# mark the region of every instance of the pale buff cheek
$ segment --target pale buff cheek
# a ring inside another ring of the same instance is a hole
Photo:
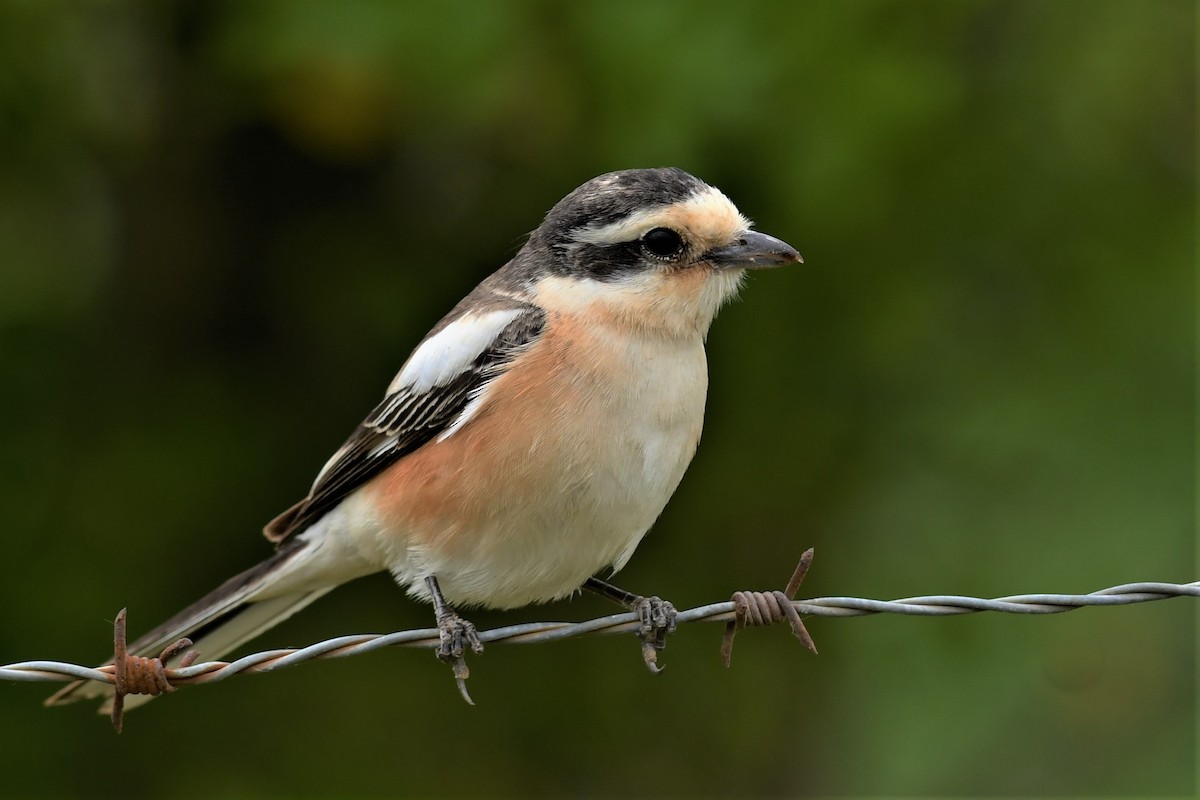
[[[622,335],[635,332],[640,335],[659,334],[671,337],[705,336],[719,308],[736,294],[743,271],[717,270],[701,264],[678,269],[666,269],[630,276],[622,280],[606,283],[574,278],[547,278],[540,281],[535,291],[537,303],[543,307],[561,309],[568,315],[587,319],[592,326],[614,328]]]
[[[705,337],[717,312],[723,304],[736,294],[741,272],[716,271],[702,264],[675,271],[666,271],[643,276],[634,302],[624,303],[624,297],[612,304],[618,311],[623,311],[628,325],[643,329],[658,328],[676,335],[694,334]]]

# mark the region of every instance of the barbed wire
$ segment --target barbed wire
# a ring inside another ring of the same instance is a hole
[[[888,601],[850,597],[824,597],[793,601],[793,606],[799,614],[822,617],[848,617],[885,613],[932,616],[945,616],[989,611],[1018,614],[1043,614],[1060,613],[1088,606],[1126,605],[1183,596],[1200,597],[1200,582],[1185,584],[1152,582],[1127,584],[1084,595],[1056,594],[1029,594],[990,599],[950,595],[932,595]],[[301,648],[275,649],[248,655],[231,662],[213,661],[167,670],[174,686],[216,682],[241,673],[272,671],[314,659],[345,657],[396,646],[435,649],[439,644],[439,630],[430,628],[379,634],[343,635]],[[580,622],[536,622],[501,627],[478,633],[484,643],[534,644],[585,635],[602,635],[637,632],[640,622],[635,613],[623,613]],[[114,666],[87,667],[62,661],[23,661],[0,666],[0,680],[21,681],[57,681],[90,680],[114,684]],[[725,622],[734,621],[734,604],[728,600],[678,612],[676,622]]]
[[[850,617],[885,613],[924,616],[945,616],[989,612],[1036,615],[1061,613],[1084,607],[1127,605],[1183,596],[1200,597],[1200,583],[1138,582],[1109,587],[1086,594],[1026,594],[989,598],[949,595],[926,595],[886,601],[866,598],[833,596],[794,600],[794,594],[813,556],[807,551],[786,592],[737,592],[733,600],[704,605],[678,612],[674,623],[703,622],[727,622],[722,652],[727,665],[734,632],[743,627],[791,620],[793,631],[809,649],[815,651],[798,615],[817,617]],[[165,667],[159,659],[143,659],[155,673],[158,689],[127,689],[126,693],[159,693],[179,686],[218,682],[239,674],[273,671],[316,659],[341,658],[391,647],[437,648],[440,643],[439,629],[429,628],[386,633],[339,636],[300,648],[274,649],[251,654],[232,661],[184,662],[175,667]],[[535,622],[500,627],[477,634],[483,643],[535,644],[586,635],[645,633],[643,618],[634,612],[611,615],[580,622]],[[59,661],[36,660],[0,665],[0,681],[93,681],[120,687],[117,664],[90,667]],[[117,651],[123,656],[124,611],[118,617]],[[164,661],[180,652],[176,644],[160,658]],[[119,708],[113,714],[119,731]]]

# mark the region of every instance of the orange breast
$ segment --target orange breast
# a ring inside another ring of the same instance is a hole
[[[432,441],[371,481],[364,490],[373,495],[386,527],[413,544],[458,550],[480,544],[463,540],[462,533],[496,530],[488,520],[503,515],[516,505],[527,504],[569,488],[573,474],[595,449],[588,442],[592,426],[582,418],[606,390],[598,375],[611,367],[579,356],[580,330],[570,320],[559,320],[548,327],[537,348],[521,356],[488,389],[488,399],[468,425],[443,441]]]
[[[581,326],[571,316],[551,314],[538,345],[516,359],[507,372],[492,382],[476,415],[443,441],[431,441],[368,483],[362,490],[375,518],[369,547],[401,583],[420,593],[422,576],[436,574],[448,601],[509,607],[566,596],[603,567],[623,564],[667,503],[694,452],[702,422],[706,377],[702,341],[651,342],[607,325]]]

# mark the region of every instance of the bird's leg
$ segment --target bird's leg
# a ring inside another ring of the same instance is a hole
[[[482,653],[484,648],[479,638],[474,624],[458,615],[447,603],[434,576],[427,576],[425,581],[433,601],[440,638],[440,644],[436,652],[437,658],[452,666],[457,685],[464,700],[469,704],[474,704],[467,690],[465,681],[469,676],[469,670],[463,657],[467,644],[476,655]]]
[[[672,604],[656,596],[646,597],[636,595],[592,576],[584,583],[584,588],[609,599],[637,614],[640,620],[639,634],[642,640],[642,655],[647,666],[654,674],[664,669],[657,664],[657,653],[665,647],[666,636],[675,632],[677,611]]]

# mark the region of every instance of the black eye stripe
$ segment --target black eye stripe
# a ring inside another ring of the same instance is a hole
[[[679,254],[684,249],[684,242],[679,233],[668,228],[660,227],[649,231],[641,237],[641,242],[644,249],[653,256],[660,258],[669,258]]]

